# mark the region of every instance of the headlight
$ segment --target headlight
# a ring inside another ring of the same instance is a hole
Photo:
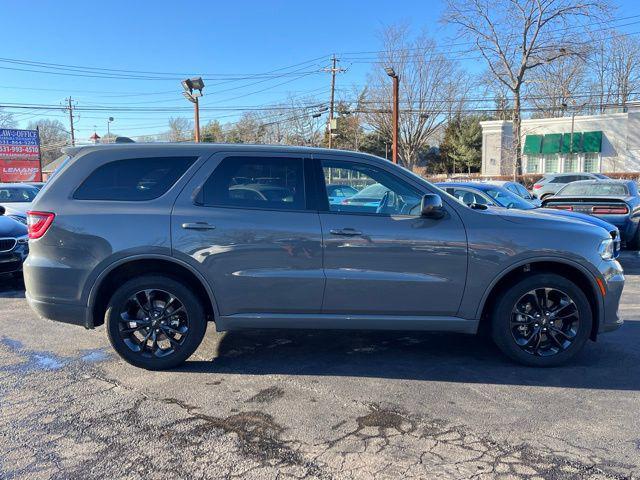
[[[28,244],[28,235],[23,235],[25,236],[21,236],[16,239],[18,244]]]
[[[610,238],[603,240],[600,244],[598,248],[598,252],[603,260],[609,260],[613,259],[615,254],[614,243],[613,239]]]

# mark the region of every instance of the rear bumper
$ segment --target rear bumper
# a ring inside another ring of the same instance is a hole
[[[89,325],[89,318],[86,306],[80,305],[61,303],[53,303],[35,299],[30,296],[26,291],[26,298],[29,305],[40,317],[60,322],[83,326],[86,328],[92,328],[92,325]]]
[[[625,279],[622,268],[618,261],[612,261],[603,262],[601,269],[605,281],[606,293],[603,304],[603,315],[600,322],[598,332],[601,333],[613,331],[619,328],[624,324],[623,319],[619,317],[618,311],[621,296],[623,291]]]

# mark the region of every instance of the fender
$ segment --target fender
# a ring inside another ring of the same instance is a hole
[[[596,281],[596,275],[591,271],[579,263],[562,257],[550,256],[538,256],[530,258],[523,259],[507,267],[500,272],[487,288],[484,293],[476,311],[476,318],[480,319],[486,303],[493,288],[508,274],[521,267],[528,264],[542,262],[551,262],[564,264],[575,268],[583,273],[589,280],[593,292],[599,300],[596,320],[603,318],[604,312],[604,301],[599,293],[599,288]]]
[[[190,265],[183,261],[171,256],[159,254],[139,254],[122,258],[110,264],[97,276],[90,289],[87,301],[85,324],[91,326],[88,328],[93,328],[93,309],[95,305],[96,297],[98,291],[105,278],[116,268],[129,262],[140,260],[161,260],[170,262],[185,268],[192,273],[201,283],[206,291],[212,306],[215,318],[219,316],[218,304],[211,288],[209,284],[201,274]]]

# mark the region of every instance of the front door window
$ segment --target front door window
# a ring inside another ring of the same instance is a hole
[[[338,162],[323,162],[322,166],[330,212],[359,213],[376,215],[418,215],[422,195],[417,190],[401,181],[396,177],[382,170],[363,164],[349,164]],[[344,192],[344,196],[333,195],[337,190]]]

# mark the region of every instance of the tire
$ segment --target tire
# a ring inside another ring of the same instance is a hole
[[[170,277],[162,275],[146,275],[131,279],[116,290],[109,301],[105,315],[108,338],[115,351],[127,362],[134,366],[150,370],[163,370],[177,367],[187,360],[199,346],[205,334],[207,324],[203,307],[199,299],[183,284]]]
[[[628,241],[626,245],[629,250],[633,250],[636,251],[640,250],[640,224],[636,229],[636,231],[633,237]]]
[[[590,335],[593,323],[593,315],[588,301],[582,290],[575,284],[564,277],[554,274],[535,274],[518,282],[500,294],[493,311],[491,327],[493,340],[500,350],[513,360],[524,365],[538,367],[548,367],[557,366],[567,362],[580,352]],[[545,317],[546,312],[557,308],[559,312]],[[543,312],[540,318],[536,316],[541,304]],[[536,341],[535,332],[538,332],[540,340]],[[535,296],[530,293],[535,291]]]

